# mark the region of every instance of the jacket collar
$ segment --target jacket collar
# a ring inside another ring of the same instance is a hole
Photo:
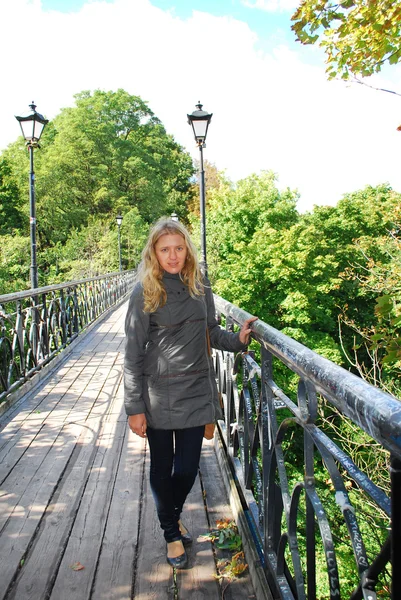
[[[163,279],[167,279],[179,281],[183,281],[182,280],[179,273],[175,274],[171,274],[165,271],[164,270]]]

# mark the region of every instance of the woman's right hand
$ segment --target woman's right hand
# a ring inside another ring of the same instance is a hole
[[[130,415],[128,418],[128,424],[132,432],[143,438],[147,437],[146,436],[147,424],[145,413],[140,413],[142,414]]]

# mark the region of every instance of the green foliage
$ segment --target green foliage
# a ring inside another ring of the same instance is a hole
[[[343,79],[349,79],[351,75],[368,76],[380,71],[383,63],[396,64],[401,60],[401,2],[397,0],[344,0],[337,2],[325,0],[304,0],[292,17],[294,24],[292,28],[298,40],[303,44],[315,44],[317,41],[326,53],[327,72],[329,80],[339,76]]]
[[[114,272],[119,270],[118,244],[118,232],[114,217],[102,219],[98,218],[90,218],[87,226],[80,229],[73,229],[68,239],[64,245],[59,242],[53,246],[49,247],[41,253],[41,261],[49,266],[46,278],[54,282],[64,282],[94,276],[108,272]],[[140,254],[145,242],[149,228],[149,226],[141,217],[138,210],[134,206],[124,217],[121,227],[121,249],[123,269],[132,269],[139,263]]]
[[[121,228],[121,234],[122,256],[123,268],[128,269],[134,268],[140,262],[141,253],[147,238],[149,230],[149,224],[140,216],[138,209],[135,207],[124,215],[124,219]]]
[[[30,238],[21,236],[17,232],[13,235],[8,234],[1,236],[0,253],[0,295],[22,290],[26,289],[30,287],[29,279],[30,275],[29,272],[30,262],[29,258],[30,254]]]
[[[4,235],[10,232],[14,229],[20,229],[23,225],[24,221],[21,209],[22,202],[18,187],[13,177],[12,169],[8,160],[4,157],[0,157],[0,235]]]

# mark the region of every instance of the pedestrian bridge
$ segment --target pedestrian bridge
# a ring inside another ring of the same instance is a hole
[[[214,355],[216,376],[224,404],[225,417],[212,441],[204,443],[198,479],[186,505],[185,523],[195,537],[188,569],[175,572],[166,564],[164,546],[148,484],[148,452],[146,442],[129,432],[123,407],[122,374],[125,312],[135,273],[127,272],[75,282],[0,297],[0,600],[178,599],[191,598],[258,599],[401,598],[401,473],[401,404],[396,399],[371,386],[260,321],[254,327],[254,351],[237,357],[219,351]],[[208,534],[222,518],[235,519],[241,533],[248,570],[239,578],[218,577],[231,554],[218,548]],[[215,305],[225,327],[234,328],[249,315],[217,296]],[[359,446],[351,459],[336,436],[338,419],[346,420]],[[372,443],[381,477],[377,483],[363,471],[368,443]],[[388,488],[380,484],[388,473]]]

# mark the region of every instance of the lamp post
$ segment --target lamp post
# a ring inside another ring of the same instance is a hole
[[[118,227],[118,240],[119,260],[119,270],[121,273],[122,269],[121,248],[121,239],[120,230],[123,218],[123,216],[122,215],[118,215],[116,216],[116,220]]]
[[[178,216],[174,211],[171,215],[171,220],[177,222],[179,221],[179,217]]]
[[[30,161],[29,187],[30,209],[30,228],[31,250],[31,263],[30,270],[31,288],[38,288],[38,275],[36,255],[36,219],[35,196],[35,189],[34,185],[35,181],[34,170],[34,148],[39,147],[39,141],[44,128],[48,121],[40,114],[36,112],[36,106],[33,101],[30,106],[31,112],[25,116],[16,116],[21,128],[22,134],[26,141],[29,153]]]
[[[210,121],[211,121],[212,115],[202,110],[202,104],[199,103],[195,106],[198,109],[187,115],[189,124],[192,125],[195,140],[199,148],[200,154],[199,184],[200,188],[200,204],[201,226],[201,247],[203,268],[207,276],[206,239],[206,212],[205,189],[205,185],[203,159],[203,149],[205,146],[205,142]]]

